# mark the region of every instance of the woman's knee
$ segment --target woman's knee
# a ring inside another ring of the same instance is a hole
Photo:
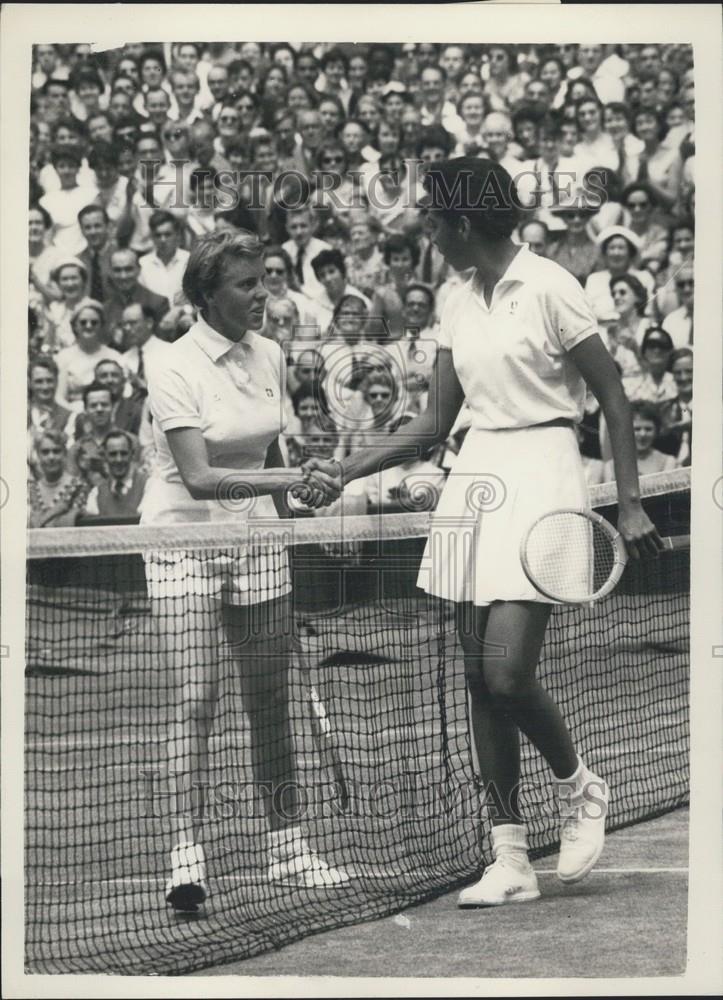
[[[536,685],[534,678],[530,678],[526,672],[516,670],[512,664],[492,667],[488,666],[484,671],[484,680],[491,697],[497,701],[507,704],[525,700],[532,694]]]

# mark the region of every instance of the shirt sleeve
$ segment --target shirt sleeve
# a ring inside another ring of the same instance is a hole
[[[152,415],[164,432],[178,428],[201,428],[200,405],[188,380],[181,371],[165,368],[157,373],[149,387],[150,406]]]
[[[99,514],[98,501],[98,487],[94,486],[91,490],[87,498],[85,506],[85,514],[94,516]]]
[[[439,325],[438,345],[440,349],[452,350],[452,329],[453,317],[455,309],[456,296],[453,292],[447,298],[442,309]]]
[[[596,319],[584,290],[571,275],[564,274],[565,281],[559,280],[547,293],[547,303],[553,335],[564,351],[568,351],[584,340],[598,332]]]

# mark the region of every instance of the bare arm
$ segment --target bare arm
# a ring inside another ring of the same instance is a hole
[[[570,350],[570,356],[600,404],[607,423],[612,447],[619,508],[618,527],[632,555],[637,558],[642,554],[653,554],[663,547],[657,532],[641,505],[636,453],[629,400],[625,395],[620,377],[610,355],[599,336],[595,335],[586,339]]]
[[[265,468],[271,470],[284,468],[285,463],[280,447],[278,437],[268,446],[266,457]],[[286,490],[282,491],[273,491],[272,496],[279,518],[289,518],[293,515],[287,503]]]
[[[211,467],[202,435],[198,428],[176,428],[166,432],[168,443],[184,484],[194,499],[203,500],[211,499],[220,500],[255,495],[259,496],[270,495],[288,488],[302,480],[301,470],[278,467],[271,467],[255,471]]]
[[[420,451],[447,439],[464,400],[464,394],[455,371],[450,350],[440,348],[430,384],[428,403],[425,412],[403,426],[395,433],[389,436],[389,443],[378,448],[358,452],[347,457],[341,464],[343,483],[363,477],[379,470],[380,466],[388,467],[400,464]]]

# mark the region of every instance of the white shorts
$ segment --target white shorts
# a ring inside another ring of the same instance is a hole
[[[283,544],[249,554],[246,548],[207,551],[177,550],[144,553],[145,570],[148,595],[152,599],[182,598],[188,596],[214,598],[224,604],[239,605],[254,605],[277,599],[291,592],[291,583],[287,552]]]
[[[417,585],[429,593],[452,601],[484,606],[496,601],[536,601],[557,604],[539,593],[525,577],[519,554],[523,534],[539,516],[561,507],[589,508],[589,494],[573,426],[538,426],[494,431],[470,429],[449,476],[432,519],[430,533],[421,564]],[[575,580],[588,579],[589,559],[581,549],[578,561],[566,568]]]

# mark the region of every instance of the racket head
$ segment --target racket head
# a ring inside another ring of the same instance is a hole
[[[577,508],[562,508],[541,516],[526,531],[520,546],[520,559],[526,577],[539,593],[557,603],[590,604],[608,595],[619,582],[627,562],[627,550],[623,538],[610,523],[594,511]]]

